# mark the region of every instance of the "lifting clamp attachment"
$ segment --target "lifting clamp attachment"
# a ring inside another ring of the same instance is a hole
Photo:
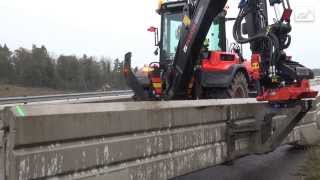
[[[247,154],[262,154],[270,152],[274,150],[281,145],[291,132],[312,108],[313,100],[301,100],[292,102],[288,103],[274,103],[262,104],[258,107],[262,111],[254,117],[254,121],[243,123],[238,123],[231,119],[232,107],[229,107],[228,111],[228,115],[227,130],[226,129],[227,136],[228,152],[228,156],[230,160]],[[245,137],[249,137],[248,148],[244,150],[238,147],[237,149],[237,145],[239,141]]]

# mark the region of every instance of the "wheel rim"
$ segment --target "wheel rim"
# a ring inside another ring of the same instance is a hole
[[[235,92],[234,95],[235,98],[244,98],[245,97],[245,93],[243,88],[239,87],[238,87]]]

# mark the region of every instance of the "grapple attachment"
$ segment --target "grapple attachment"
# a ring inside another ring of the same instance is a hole
[[[282,87],[274,89],[269,89],[263,92],[263,94],[257,97],[257,100],[260,101],[277,102],[294,101],[304,99],[314,98],[318,96],[318,92],[313,90],[310,86],[309,80],[302,80],[301,82],[296,84],[285,87]]]

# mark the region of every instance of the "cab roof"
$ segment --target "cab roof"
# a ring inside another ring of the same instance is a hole
[[[184,6],[188,3],[187,2],[186,0],[181,1],[181,0],[179,1],[171,1],[163,3],[161,6],[157,11],[158,14],[161,14],[165,12],[178,11],[182,11]]]

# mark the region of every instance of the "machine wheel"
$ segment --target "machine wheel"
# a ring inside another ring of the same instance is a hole
[[[238,72],[240,73],[237,73],[232,81],[232,82],[228,88],[215,89],[213,93],[211,94],[211,98],[218,99],[237,98],[245,98],[249,97],[249,91],[248,84],[247,80],[245,76],[242,72]]]
[[[233,80],[231,85],[228,89],[228,91],[229,97],[234,98],[245,98],[249,97],[249,91],[247,79],[243,73],[242,72],[238,72],[240,73],[237,73]]]
[[[203,98],[203,88],[201,84],[200,74],[199,73],[201,72],[197,71],[196,70],[195,76],[194,83],[193,83],[192,96],[194,100],[198,100]]]
[[[203,90],[202,92],[202,87],[199,81],[200,80],[196,80],[195,84],[194,82],[193,92],[193,96],[195,100],[198,100],[204,97],[202,97]]]

